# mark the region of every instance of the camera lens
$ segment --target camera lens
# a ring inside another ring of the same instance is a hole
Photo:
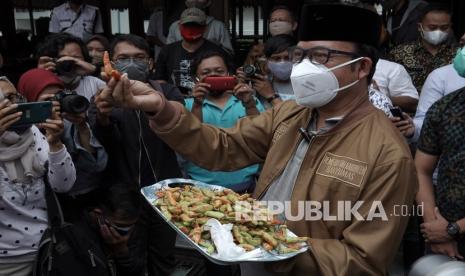
[[[79,95],[73,94],[69,95],[67,95],[62,98],[60,102],[61,107],[63,112],[69,113],[72,114],[78,114],[86,111],[88,108],[90,104],[88,100],[84,97]]]
[[[254,76],[257,72],[257,70],[255,66],[253,65],[245,65],[243,68],[244,73],[246,76],[246,77],[250,78]]]
[[[71,60],[63,60],[65,61],[58,62],[56,65],[56,73],[59,75],[67,75],[73,72],[75,68],[75,61]]]

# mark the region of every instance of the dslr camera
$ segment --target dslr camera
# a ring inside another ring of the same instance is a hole
[[[62,76],[70,75],[75,71],[77,66],[75,61],[73,60],[63,60],[65,61],[56,62],[55,73],[56,71],[57,75]]]
[[[85,112],[89,108],[90,102],[84,96],[78,95],[75,91],[67,90],[66,89],[57,93],[52,100],[58,101],[60,104],[61,108],[61,112],[65,112],[71,114],[79,114]]]
[[[260,68],[257,64],[253,65],[252,64],[248,64],[243,66],[243,71],[245,75],[248,79],[254,78],[255,74],[261,74],[261,72]]]

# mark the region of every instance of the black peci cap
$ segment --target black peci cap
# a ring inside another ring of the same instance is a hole
[[[345,41],[369,45],[378,47],[380,39],[381,25],[382,23],[381,18],[374,9],[367,8],[363,5],[358,5],[337,3],[329,1],[325,3],[324,1],[316,2],[304,5],[300,19],[299,41],[313,41],[318,40],[341,41]]]

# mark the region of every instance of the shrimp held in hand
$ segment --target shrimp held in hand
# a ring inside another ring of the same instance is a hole
[[[105,51],[103,56],[104,70],[105,74],[109,77],[113,77],[116,80],[120,80],[121,78],[121,73],[113,68],[111,64],[109,55],[108,51]]]

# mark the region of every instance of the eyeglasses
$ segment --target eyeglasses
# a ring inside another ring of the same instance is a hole
[[[101,226],[106,225],[109,227],[113,228],[116,232],[122,236],[124,236],[128,234],[135,225],[136,224],[132,224],[124,226],[120,226],[116,225],[109,220],[103,215],[99,214],[100,215],[97,215],[98,224]]]
[[[3,97],[0,97],[1,98],[7,99],[12,103],[23,103],[27,102],[26,98],[22,95],[17,92],[11,92],[13,93],[0,91],[3,95]],[[14,87],[14,86],[9,80],[6,76],[0,76],[0,81],[4,81],[10,84]],[[7,94],[7,95],[4,94],[8,93]]]
[[[27,101],[27,99],[22,95],[18,93],[14,93],[6,96],[6,100],[7,98],[10,102],[19,104],[20,103],[26,103]]]
[[[1,90],[0,93],[0,100],[6,99],[10,101],[12,103],[26,103],[27,101],[27,100],[24,96],[20,94],[15,92],[16,93],[10,93],[6,95]]]
[[[149,59],[148,57],[119,57],[115,59],[115,62],[121,62],[128,63],[132,61],[133,62],[143,62],[148,63]]]
[[[297,47],[293,47],[288,49],[289,53],[291,62],[296,63],[300,63],[303,59],[307,58],[314,64],[326,64],[331,57],[339,55],[348,56],[354,58],[361,57],[357,54],[352,52],[348,52],[330,49],[323,47],[316,47],[308,49],[304,49]]]

